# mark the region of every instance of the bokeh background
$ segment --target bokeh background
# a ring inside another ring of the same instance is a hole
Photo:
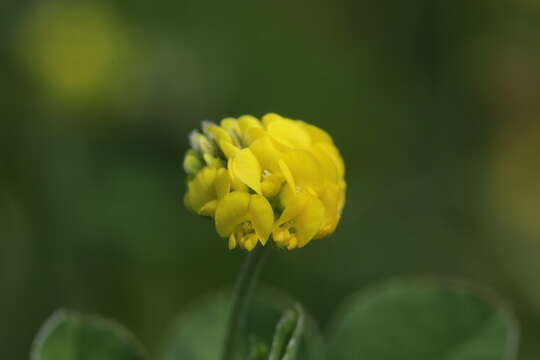
[[[395,276],[435,274],[461,276],[495,288],[514,307],[522,325],[521,359],[537,359],[540,354],[540,39],[540,2],[535,0],[375,1],[282,0],[270,1],[131,1],[3,0],[0,13],[0,161],[0,359],[24,359],[38,326],[59,306],[110,316],[131,328],[151,351],[157,350],[173,316],[202,295],[232,285],[244,253],[229,252],[208,221],[191,215],[183,208],[184,178],[180,163],[188,144],[186,135],[202,121],[249,113],[258,116],[270,111],[311,122],[331,132],[347,163],[348,202],[338,232],[299,251],[277,253],[269,262],[262,279],[296,296],[324,326],[341,302],[359,288]]]

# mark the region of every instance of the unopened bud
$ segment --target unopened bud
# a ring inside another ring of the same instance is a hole
[[[184,158],[183,163],[184,170],[185,170],[187,174],[192,175],[196,174],[198,171],[204,167],[204,162],[203,164],[202,160],[199,155],[195,150],[192,149],[188,150]]]

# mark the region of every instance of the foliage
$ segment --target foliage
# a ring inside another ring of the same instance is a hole
[[[44,324],[37,336],[32,351],[31,360],[110,360],[141,360],[145,358],[142,348],[131,334],[121,326],[109,320],[105,320],[96,316],[83,315],[69,311],[60,310],[51,316]]]
[[[314,325],[312,318],[289,298],[266,289],[258,293],[249,311],[249,338],[244,342],[250,349],[250,360],[319,360],[323,358],[341,360],[355,359],[388,360],[514,360],[517,355],[518,328],[509,310],[487,292],[456,281],[431,279],[427,280],[402,280],[368,289],[355,296],[341,308],[327,334],[327,350]],[[123,328],[102,319],[68,312],[58,312],[49,319],[38,335],[31,360],[42,360],[131,359],[136,360],[145,358],[138,344]],[[159,357],[162,360],[188,359],[193,360],[209,360],[220,359],[231,300],[229,294],[217,294],[197,303],[176,319]]]

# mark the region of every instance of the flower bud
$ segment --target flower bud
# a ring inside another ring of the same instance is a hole
[[[194,175],[200,170],[204,167],[204,164],[200,157],[200,156],[195,150],[191,149],[189,149],[186,154],[183,161],[183,167],[186,173],[190,175]]]

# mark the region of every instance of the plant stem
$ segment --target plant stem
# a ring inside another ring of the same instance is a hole
[[[270,244],[266,246],[258,246],[246,255],[244,263],[237,279],[234,295],[232,307],[228,323],[227,331],[225,337],[225,345],[222,360],[237,360],[246,358],[245,350],[247,341],[246,327],[247,323],[247,314],[253,291],[258,280],[260,272],[262,268],[264,256],[266,249]]]

